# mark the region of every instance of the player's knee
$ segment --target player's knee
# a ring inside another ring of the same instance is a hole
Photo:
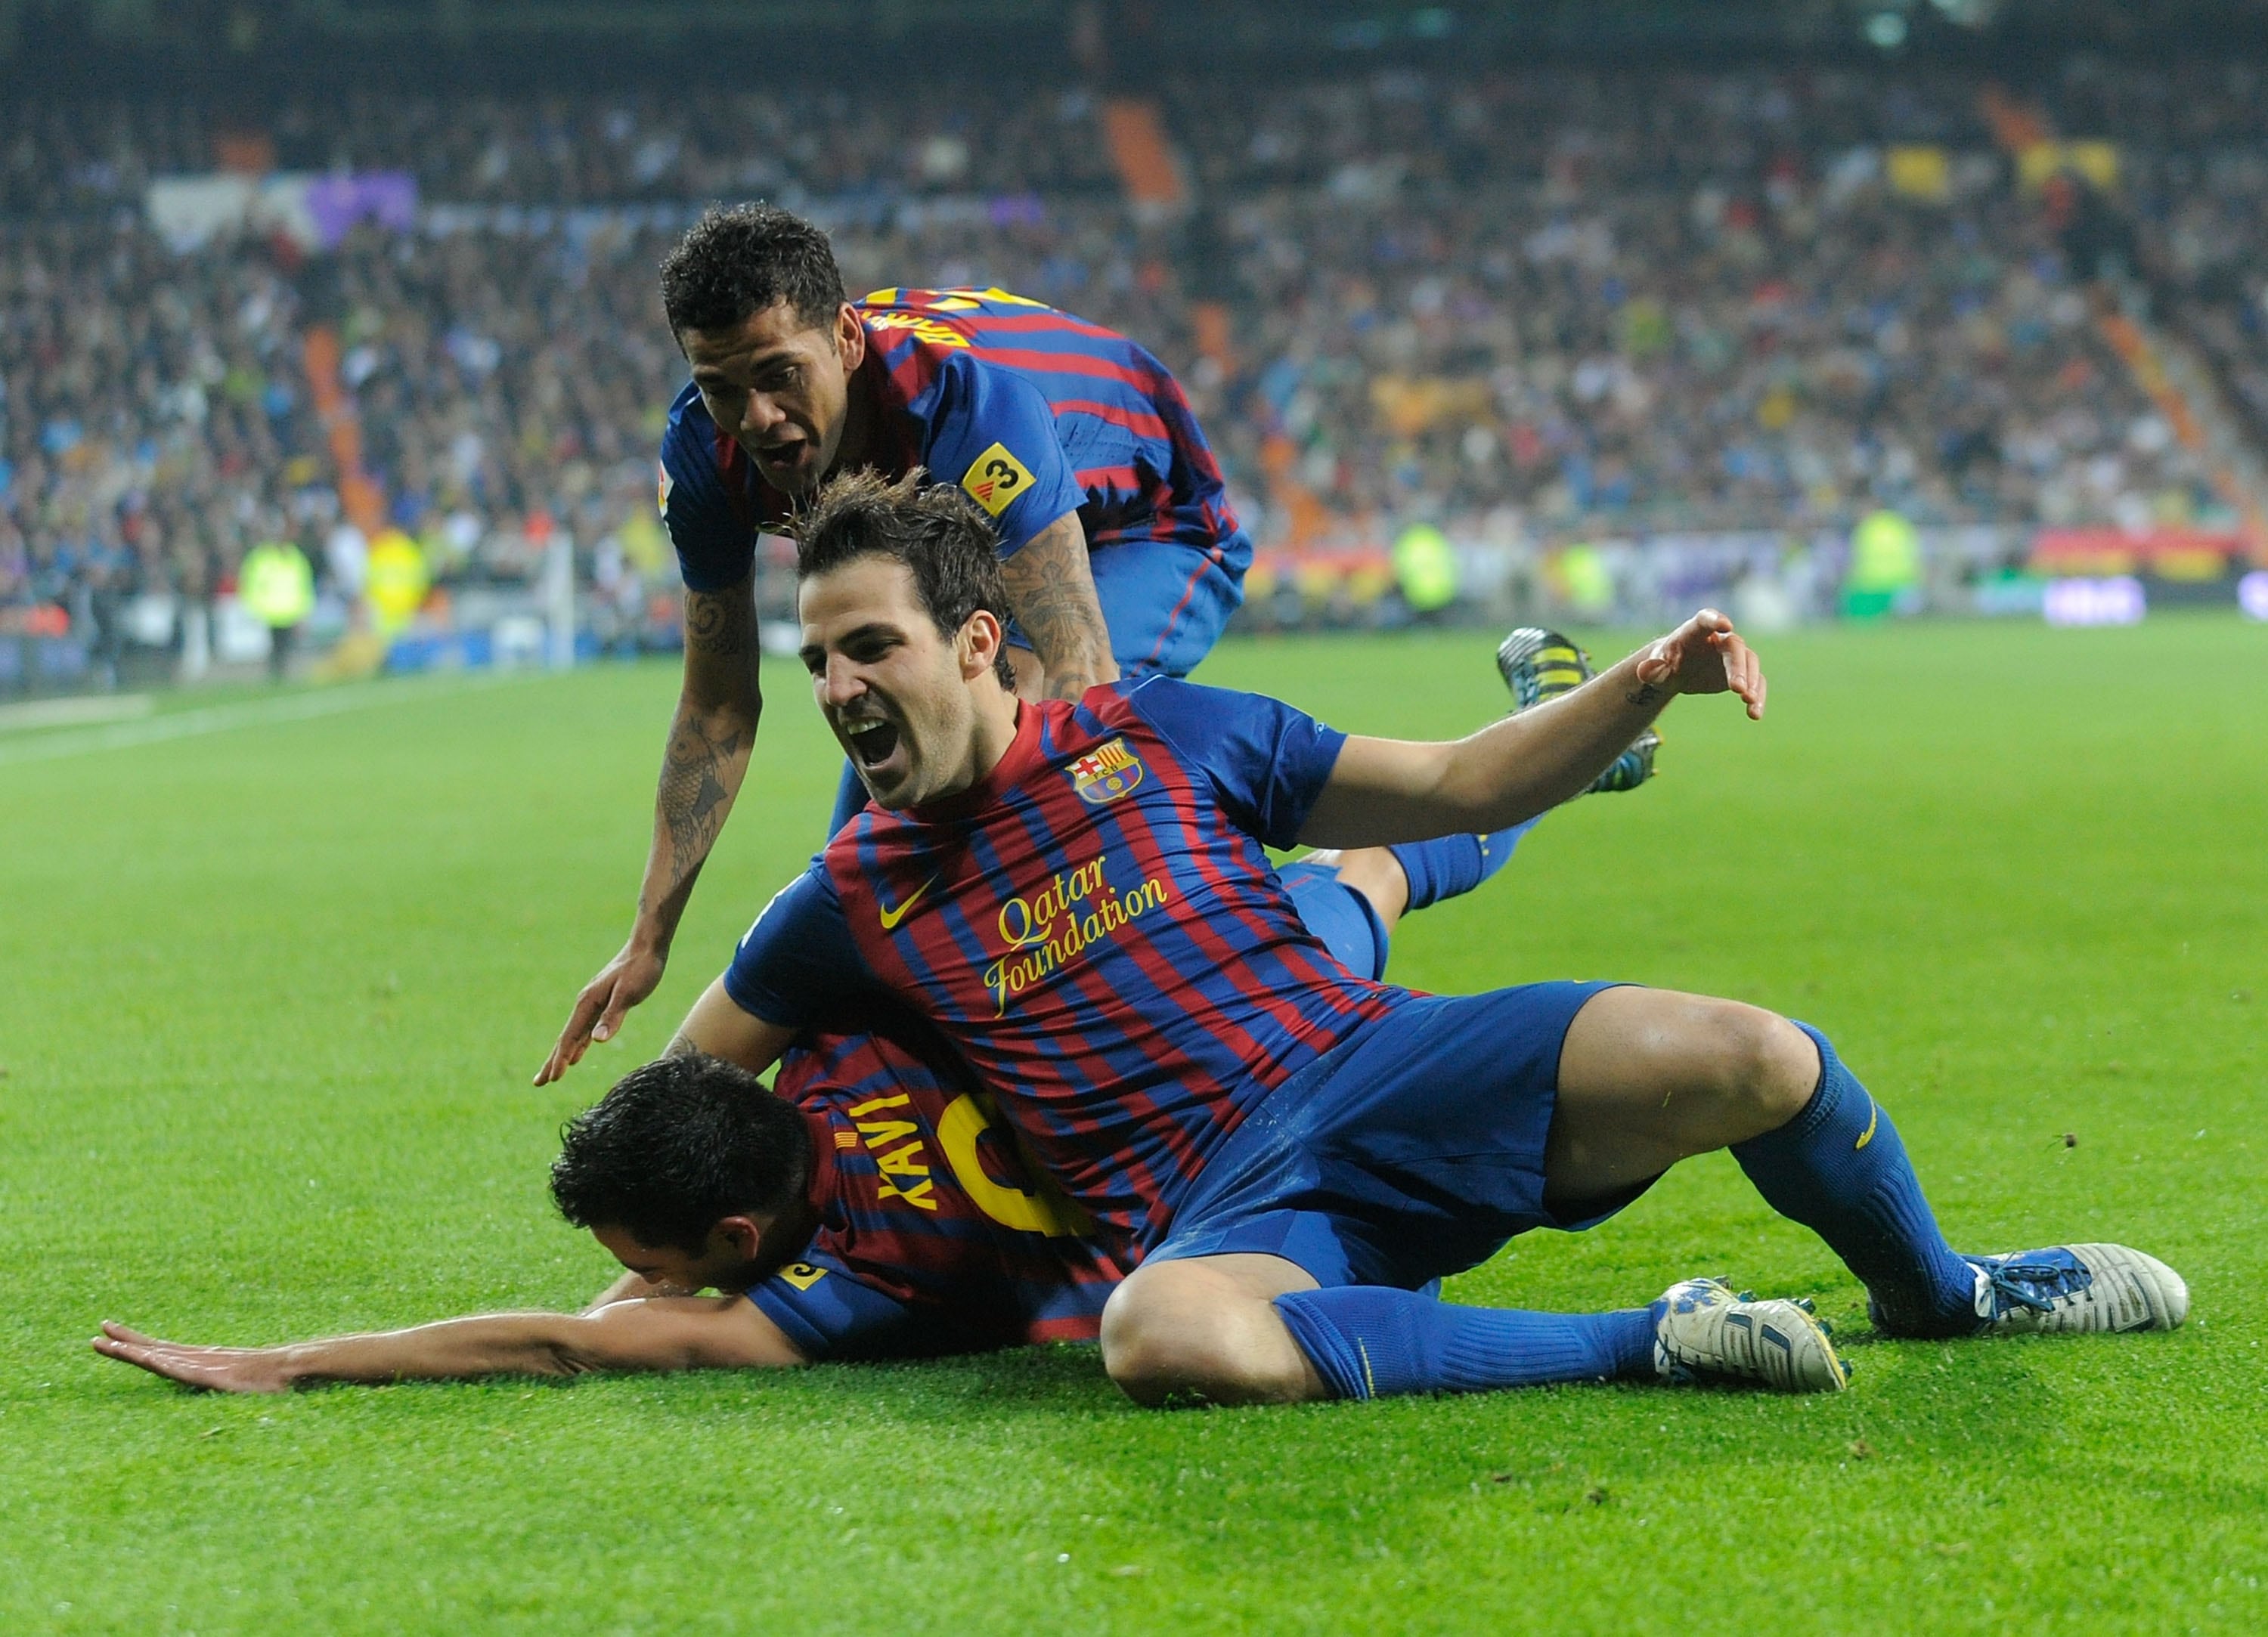
[[[1282,1372],[1262,1330],[1281,1327],[1266,1303],[1241,1294],[1208,1288],[1202,1273],[1179,1264],[1167,1264],[1139,1273],[1114,1293],[1103,1313],[1101,1340],[1104,1366],[1113,1383],[1136,1402],[1154,1408],[1184,1401],[1236,1405],[1297,1396],[1297,1384],[1274,1379]]]
[[[1709,1073],[1727,1127],[1724,1141],[1735,1142],[1778,1128],[1800,1113],[1808,1103],[1819,1078],[1819,1058],[1812,1040],[1786,1019],[1761,1009],[1733,1002],[1712,1002],[1705,1031]]]

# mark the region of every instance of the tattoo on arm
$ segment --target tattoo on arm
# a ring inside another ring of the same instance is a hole
[[[685,711],[673,726],[659,785],[659,809],[671,841],[673,859],[669,892],[684,884],[698,869],[716,839],[733,797],[723,774],[745,747],[738,732],[718,730],[698,716]]]
[[[730,810],[753,736],[759,698],[755,691],[753,598],[747,580],[718,592],[687,591],[684,607],[687,686],[672,723],[658,789],[657,848],[641,897],[641,914],[660,913],[673,929],[676,918],[667,907],[688,892]]]
[[[1003,563],[1003,576],[1012,612],[1045,667],[1047,696],[1074,699],[1095,682],[1115,679],[1109,637],[1094,587],[1084,533],[1074,514],[1050,525]]]
[[[1661,689],[1651,683],[1640,683],[1635,690],[1625,695],[1625,701],[1631,706],[1643,707],[1652,705],[1662,697]]]
[[[748,588],[743,584],[717,593],[687,591],[685,601],[684,629],[687,644],[700,654],[730,657],[747,654],[755,609]]]

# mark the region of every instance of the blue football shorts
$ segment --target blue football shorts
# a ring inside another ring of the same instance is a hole
[[[1543,1205],[1543,1166],[1565,1036],[1577,1012],[1609,982],[1542,982],[1474,996],[1415,996],[1270,1092],[1206,1162],[1146,1262],[1256,1252],[1297,1263],[1325,1287],[1366,1284],[1415,1289],[1484,1262],[1513,1237],[1538,1227],[1578,1230],[1603,1221],[1644,1193],[1646,1184],[1587,1204],[1580,1216],[1565,1220]]]

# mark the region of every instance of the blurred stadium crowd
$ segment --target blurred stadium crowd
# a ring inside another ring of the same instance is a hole
[[[1714,532],[1783,541],[1844,540],[1870,512],[1975,534],[1984,568],[2041,528],[2229,528],[2243,498],[2122,341],[2138,315],[2189,348],[2251,441],[2268,427],[2268,90],[2250,67],[2128,68],[2091,61],[2028,89],[2024,120],[2111,145],[2116,173],[2026,174],[1993,92],[1951,70],[1602,74],[1388,71],[1301,84],[1166,84],[1155,109],[1177,171],[1178,209],[1130,190],[1109,106],[1075,85],[1037,99],[932,84],[918,100],[794,90],[731,99],[639,95],[449,100],[383,96],[283,106],[253,128],[190,106],[15,103],[0,127],[0,619],[67,620],[96,670],[113,665],[153,593],[190,606],[232,586],[246,550],[267,539],[298,540],[338,621],[362,598],[378,534],[399,534],[443,595],[534,585],[559,551],[571,551],[598,641],[637,643],[666,625],[673,565],[652,511],[654,446],[683,365],[660,319],[652,268],[703,202],[771,196],[827,224],[852,287],[999,285],[1108,323],[1151,346],[1182,377],[1263,547],[1365,547],[1423,522],[1519,569],[1574,541]],[[168,176],[256,170],[409,176],[416,215],[313,247],[282,231],[184,232],[152,217],[151,187]]]

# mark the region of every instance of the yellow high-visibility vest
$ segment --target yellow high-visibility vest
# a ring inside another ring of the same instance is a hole
[[[313,569],[306,557],[294,544],[284,541],[266,541],[254,547],[245,556],[239,572],[239,599],[252,614],[271,628],[288,628],[304,621],[313,609],[314,594]]]
[[[406,533],[392,528],[381,532],[369,548],[365,573],[365,593],[375,627],[383,634],[392,634],[408,624],[423,601],[431,584],[423,553]]]
[[[1423,613],[1446,607],[1455,600],[1459,588],[1458,565],[1454,549],[1440,528],[1422,524],[1407,528],[1395,539],[1392,550],[1395,573],[1405,602],[1413,612]]]

